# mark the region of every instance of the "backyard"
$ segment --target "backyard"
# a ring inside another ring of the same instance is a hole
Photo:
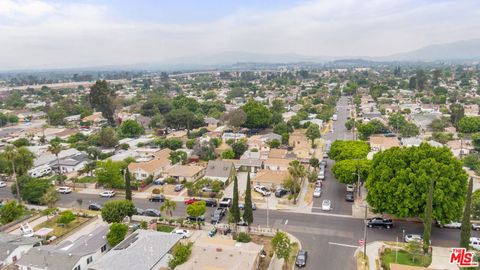
[[[389,267],[390,263],[396,263],[406,265],[415,266],[428,267],[431,263],[431,254],[425,255],[422,254],[418,255],[413,255],[404,250],[399,249],[397,255],[394,249],[385,249],[385,250],[381,257],[382,265],[386,270],[390,269]]]
[[[38,231],[42,228],[50,228],[54,230],[47,235],[49,236],[54,236],[58,238],[68,233],[82,225],[91,219],[91,218],[87,217],[84,217],[76,216],[75,219],[68,224],[66,225],[62,225],[57,222],[61,215],[57,215],[42,223],[35,226],[34,231]]]

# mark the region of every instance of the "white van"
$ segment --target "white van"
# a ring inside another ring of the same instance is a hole
[[[474,249],[479,250],[480,250],[480,238],[476,237],[470,237],[470,247],[471,245]]]

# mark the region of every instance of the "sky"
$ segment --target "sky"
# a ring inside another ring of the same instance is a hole
[[[173,63],[225,53],[242,52],[273,55],[290,54],[309,56],[335,56],[339,57],[362,56],[384,56],[416,49],[428,45],[480,38],[480,1],[476,0],[269,0],[51,0],[0,0],[0,70],[16,69],[88,67],[112,65],[126,65],[144,63]]]

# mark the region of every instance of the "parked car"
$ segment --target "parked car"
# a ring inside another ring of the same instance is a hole
[[[244,210],[245,206],[245,204],[243,203],[239,203],[239,209]],[[256,209],[256,204],[254,203],[252,203],[252,210],[256,210],[257,208]]]
[[[98,211],[100,211],[102,209],[102,205],[98,203],[91,203],[88,207],[89,210]]]
[[[393,221],[390,219],[385,219],[381,217],[373,217],[375,218],[369,219],[367,220],[367,224],[366,226],[370,228],[377,227],[383,227],[389,229],[392,227],[393,227]]]
[[[191,235],[189,231],[184,229],[178,229],[174,230],[170,233],[180,235],[182,238],[183,239],[190,237]]]
[[[107,198],[111,198],[115,196],[115,192],[113,191],[104,191],[99,194],[101,198],[102,197]]]
[[[58,192],[62,194],[68,194],[72,192],[72,188],[68,187],[60,187],[57,189],[57,193]]]
[[[6,187],[7,186],[6,182],[2,181],[0,181],[0,188]]]
[[[217,200],[215,199],[207,199],[203,200],[205,201],[207,207],[217,207],[218,203],[217,205]]]
[[[154,185],[164,185],[165,183],[165,177],[161,177],[157,179],[156,179],[153,181]]]
[[[219,204],[220,207],[230,207],[232,202],[232,199],[230,198],[222,198]]]
[[[216,232],[217,234],[217,229],[218,228],[214,227],[208,232],[208,236],[211,237],[215,236]]]
[[[288,192],[288,190],[281,188],[277,189],[275,192],[275,196],[279,198],[280,198],[287,194]]]
[[[356,187],[352,184],[347,184],[346,187],[346,191],[349,192],[354,192],[355,188]]]
[[[352,192],[346,192],[345,196],[345,200],[349,202],[354,202],[354,193]]]
[[[187,199],[183,202],[188,205],[189,205],[194,203],[200,200],[196,198],[190,198],[188,199]]]
[[[470,237],[469,242],[470,242],[470,246],[471,246],[476,250],[480,250],[480,238],[476,237]]]
[[[264,186],[258,185],[254,187],[254,191],[255,191],[259,193],[263,196],[268,196],[272,193]]]
[[[165,198],[166,197],[162,194],[152,194],[149,199],[150,202],[164,202]]]
[[[205,219],[204,215],[202,215],[198,217],[189,216],[188,215],[187,220],[189,220],[193,222],[200,221],[205,221]]]
[[[174,191],[179,192],[182,190],[183,190],[184,186],[183,184],[179,184],[175,185]]]
[[[317,180],[324,180],[325,178],[325,172],[323,171],[319,171],[317,178]]]
[[[423,237],[421,235],[417,234],[408,234],[406,235],[405,236],[404,242],[405,241],[407,243],[414,241],[422,242],[423,241]]]
[[[331,206],[331,201],[326,199],[327,200],[323,200],[322,205],[322,210],[325,211],[330,211],[332,209]]]
[[[146,216],[155,217],[159,217],[161,216],[161,212],[159,210],[155,209],[147,209],[144,211],[144,215]]]
[[[321,166],[326,167],[327,167],[327,163],[326,159],[322,159],[320,162],[320,167],[323,167]]]
[[[307,256],[308,258],[308,252],[303,250],[300,250],[297,255],[296,258],[295,265],[299,267],[303,267],[306,266]]]
[[[315,183],[315,188],[318,188],[316,187],[321,188],[322,188],[323,184],[323,181],[319,180],[318,179]]]
[[[144,215],[145,212],[146,211],[140,208],[136,208],[136,215]]]
[[[217,208],[212,215],[211,222],[213,224],[220,222],[221,218],[222,219],[226,212],[226,209],[221,207],[219,208]]]
[[[316,187],[314,190],[313,194],[314,195],[312,196],[317,198],[321,196],[321,189],[320,187]]]
[[[480,231],[480,224],[476,223],[472,223],[471,226],[473,230]]]
[[[450,228],[461,229],[461,225],[463,225],[459,222],[451,222],[447,224],[443,224],[439,221],[437,221],[437,226],[439,226],[441,228]]]

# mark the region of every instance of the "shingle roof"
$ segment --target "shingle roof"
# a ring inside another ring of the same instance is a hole
[[[229,177],[233,164],[234,163],[226,161],[220,160],[211,160],[210,162],[209,160],[207,167],[205,177]]]
[[[33,246],[37,241],[38,243],[38,239],[25,237],[19,235],[15,235],[3,233],[0,233],[0,261],[6,259],[10,254],[12,252],[18,247],[24,245],[31,245]]]
[[[194,166],[180,165],[176,165],[167,170],[167,175],[168,173],[171,177],[172,176],[191,177],[203,170],[205,169],[204,167],[200,166]]]

